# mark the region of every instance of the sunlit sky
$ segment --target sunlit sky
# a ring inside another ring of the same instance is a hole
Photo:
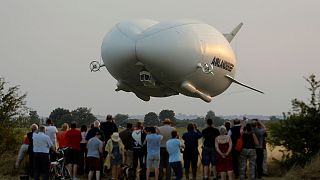
[[[316,0],[298,1],[287,0],[251,1],[247,0],[237,1],[220,1],[210,0],[198,1],[170,0],[152,1],[148,0],[128,1],[119,0],[115,1],[61,0],[50,1],[46,0],[1,0],[0,5],[0,76],[5,78],[9,85],[21,85],[21,92],[27,92],[27,105],[38,112],[42,116],[48,116],[53,109],[60,107],[72,110],[78,107],[87,107],[92,108],[92,113],[100,115],[122,113],[131,115],[144,114],[152,111],[158,113],[163,109],[172,109],[177,113],[205,115],[208,110],[212,110],[218,115],[241,115],[246,114],[279,115],[290,110],[292,98],[297,98],[307,102],[310,94],[306,88],[308,84],[303,78],[313,73],[320,79],[320,19],[320,2]],[[92,73],[89,69],[89,63],[94,60],[100,60],[100,48],[104,35],[119,21],[144,18],[160,21],[176,19],[195,19],[210,24],[223,33],[229,32],[242,21],[244,25],[231,44],[237,57],[237,79],[264,91],[264,95],[255,92],[235,84],[222,94],[214,98],[211,103],[206,103],[202,100],[181,95],[164,98],[153,98],[148,102],[141,101],[133,93],[115,92],[116,86],[116,80],[104,68],[100,72]]]

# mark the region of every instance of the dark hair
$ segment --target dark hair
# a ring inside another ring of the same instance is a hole
[[[52,120],[48,118],[46,121],[46,122],[48,125],[53,124],[53,121]]]
[[[112,120],[112,115],[108,114],[106,118],[106,120]]]
[[[178,132],[175,130],[174,129],[171,133],[172,138],[176,138],[178,136]]]
[[[187,126],[187,130],[189,131],[193,131],[194,129],[194,125],[191,123],[190,122]]]
[[[239,119],[235,119],[233,123],[235,124],[233,125],[240,124],[240,120]]]
[[[131,129],[133,126],[133,124],[131,123],[127,123],[126,125],[127,129]]]
[[[228,121],[227,120],[224,124],[225,128],[226,126],[227,132],[231,127],[231,123]]]
[[[247,132],[251,132],[252,130],[252,125],[249,123],[247,123],[245,127],[245,128]]]
[[[77,125],[75,121],[72,121],[71,124],[70,128],[71,127],[72,128],[76,128]]]
[[[154,127],[149,127],[149,129],[150,133],[154,133],[152,134],[156,133],[156,128]]]
[[[140,129],[141,127],[142,129],[142,122],[139,122],[139,120],[136,124],[136,128]]]
[[[213,120],[211,119],[207,119],[207,123],[210,127],[213,123]]]
[[[86,125],[82,125],[80,130],[82,131],[80,132],[86,132],[87,130],[87,126]]]

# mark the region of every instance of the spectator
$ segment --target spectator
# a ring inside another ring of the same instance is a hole
[[[31,127],[31,132],[27,133],[27,137],[29,142],[29,146],[27,152],[27,153],[29,156],[29,167],[28,169],[30,177],[34,178],[33,163],[34,152],[33,149],[33,134],[37,133],[38,129],[38,125],[36,124],[32,124]]]
[[[119,136],[119,133],[115,132],[111,135],[111,137],[108,141],[105,148],[105,151],[107,151],[108,155],[106,159],[107,168],[108,166],[109,168],[109,164],[111,164],[112,170],[112,179],[118,179],[120,174],[120,164],[123,163],[124,157],[124,146]]]
[[[156,129],[155,127],[151,127],[149,128],[150,132],[146,137],[147,149],[147,165],[146,176],[147,180],[149,180],[150,170],[152,168],[154,168],[155,174],[155,180],[158,180],[159,171],[160,157],[160,145],[162,137],[162,135],[156,134]]]
[[[97,131],[95,136],[88,141],[87,146],[88,151],[87,155],[88,169],[89,169],[88,178],[90,180],[92,180],[93,175],[94,171],[95,173],[96,180],[100,180],[100,158],[102,158],[103,148],[103,142],[100,140],[103,132]]]
[[[231,122],[230,121],[226,121],[224,124],[224,125],[226,129],[228,133],[231,128]]]
[[[240,130],[241,128],[240,121],[241,120],[237,119],[233,121],[234,126],[228,131],[228,135],[231,137],[232,143],[232,157],[233,163],[232,161],[233,167],[233,171],[235,175],[235,178],[238,178],[239,176],[239,160],[240,152],[238,152],[235,148],[237,141],[240,137]]]
[[[104,135],[102,131],[100,129],[100,122],[101,121],[97,120],[95,122],[94,120],[93,126],[88,132],[85,139],[87,140],[85,141],[89,141],[91,138],[95,137],[97,132],[102,132],[102,134],[100,138],[102,139],[100,140],[104,142]]]
[[[255,123],[253,125],[253,131],[255,134],[259,142],[260,143],[255,146],[256,150],[256,154],[257,156],[256,160],[257,174],[257,178],[260,180],[263,174],[263,169],[264,151],[263,145],[264,139],[264,134],[266,133],[266,129],[263,123],[259,121],[257,120],[259,119],[254,119]]]
[[[229,135],[227,135],[227,129],[223,126],[221,126],[220,129],[220,135],[216,138],[215,142],[215,146],[217,153],[217,162],[216,169],[219,174],[220,172],[221,178],[221,180],[226,180],[226,172],[228,175],[228,179],[231,180],[232,180],[233,175],[232,156],[231,149],[232,151],[232,141]]]
[[[50,163],[49,156],[49,152],[50,148],[53,152],[54,151],[54,147],[52,142],[49,136],[45,134],[45,130],[46,130],[44,126],[40,126],[39,131],[39,133],[33,133],[33,150],[34,154],[33,159],[34,179],[35,180],[39,180],[42,175],[43,179],[43,180],[47,180],[49,177],[49,167]]]
[[[175,130],[171,131],[172,139],[169,139],[166,143],[166,147],[169,154],[169,162],[170,166],[174,171],[176,176],[175,180],[179,180],[182,179],[183,173],[181,159],[180,150],[183,145],[181,144],[179,139],[178,132]]]
[[[212,170],[214,177],[214,179],[217,179],[217,175],[215,166],[216,164],[216,156],[215,143],[214,143],[217,136],[221,135],[220,134],[219,130],[213,127],[213,123],[212,119],[207,119],[207,127],[203,130],[202,131],[202,135],[204,140],[202,150],[202,161],[204,168],[204,173],[203,178],[204,180],[208,180],[209,179],[209,175],[210,169],[209,170],[210,163],[212,166]]]
[[[133,127],[132,123],[127,123],[127,128],[121,132],[119,134],[120,137],[122,142],[123,142],[125,150],[124,155],[124,161],[127,166],[132,167],[133,155],[133,142],[134,140],[132,136],[132,127]]]
[[[171,169],[169,163],[169,155],[166,149],[166,143],[171,137],[171,132],[176,129],[175,128],[171,126],[171,121],[169,118],[165,118],[163,122],[164,125],[159,127],[159,134],[163,137],[161,141],[160,152],[160,160],[159,175],[159,179],[162,180],[162,179],[164,175],[163,169],[165,168],[166,170],[166,180],[170,180],[171,178]]]
[[[66,133],[69,129],[69,127],[67,123],[63,123],[65,124],[62,124],[61,131],[60,130],[57,134],[58,148],[63,148],[67,147],[67,141],[65,135],[66,137]]]
[[[144,151],[145,146],[143,146],[143,142],[145,141],[146,133],[145,133],[141,122],[137,122],[135,130],[132,132],[133,144],[133,167],[134,177],[136,174],[136,170],[138,166],[138,161],[139,163],[140,169],[139,173],[140,179],[145,179],[145,163],[143,162],[145,154],[145,149]]]
[[[87,142],[85,138],[86,138],[87,132],[87,127],[86,125],[82,125],[80,129],[81,133],[80,150],[80,157],[79,161],[78,174],[83,175],[85,171],[86,173],[85,167],[87,167],[86,158],[85,158],[87,155]]]
[[[102,122],[100,128],[104,134],[104,140],[106,144],[107,142],[111,137],[111,136],[114,132],[118,132],[118,129],[116,125],[113,120],[112,115],[107,115],[106,120],[106,122]]]
[[[46,130],[45,134],[49,136],[53,144],[54,150],[56,150],[58,146],[57,145],[57,135],[58,131],[56,127],[56,126],[53,125],[53,121],[51,119],[47,119],[46,124],[47,124],[46,129]]]
[[[30,144],[28,137],[27,139],[27,135],[25,135],[21,146],[19,150],[18,156],[15,164],[15,168],[19,168],[20,165],[22,161],[27,153],[29,145],[29,142]]]
[[[73,180],[77,180],[76,176],[77,174],[77,169],[79,164],[80,156],[80,143],[81,139],[82,139],[80,130],[76,129],[76,122],[72,122],[71,125],[71,129],[66,133],[67,147],[69,147],[69,148],[66,155],[66,163],[69,171],[71,175]]]
[[[256,154],[255,145],[258,145],[259,143],[255,134],[256,133],[253,133],[251,124],[249,123],[247,123],[245,127],[242,135],[243,143],[243,148],[240,154],[240,180],[244,180],[245,176],[245,174],[247,163],[247,159],[249,162],[249,171],[250,177],[251,179],[255,179],[255,175],[256,159]]]
[[[196,180],[197,172],[198,157],[199,153],[198,148],[198,141],[201,137],[201,132],[200,132],[195,124],[190,123],[187,127],[187,132],[183,134],[182,138],[184,141],[185,146],[183,154],[184,164],[186,179],[189,179],[189,173],[190,165],[191,163],[192,171],[192,179],[195,180]]]
[[[263,158],[264,156],[263,161],[263,176],[268,176],[268,171],[267,156],[267,144],[266,140],[267,136],[267,131],[265,134],[264,132],[263,145],[263,156],[264,154]]]

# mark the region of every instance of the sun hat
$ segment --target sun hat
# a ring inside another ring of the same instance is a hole
[[[111,137],[112,141],[119,142],[121,140],[119,136],[119,133],[115,132],[114,132]]]
[[[168,118],[166,118],[163,120],[163,124],[171,124],[172,123],[170,119]]]

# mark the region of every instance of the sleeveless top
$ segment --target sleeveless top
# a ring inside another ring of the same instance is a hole
[[[248,133],[243,133],[242,137],[243,139],[243,148],[246,149],[255,149],[255,145],[253,137],[253,133],[247,134]]]

